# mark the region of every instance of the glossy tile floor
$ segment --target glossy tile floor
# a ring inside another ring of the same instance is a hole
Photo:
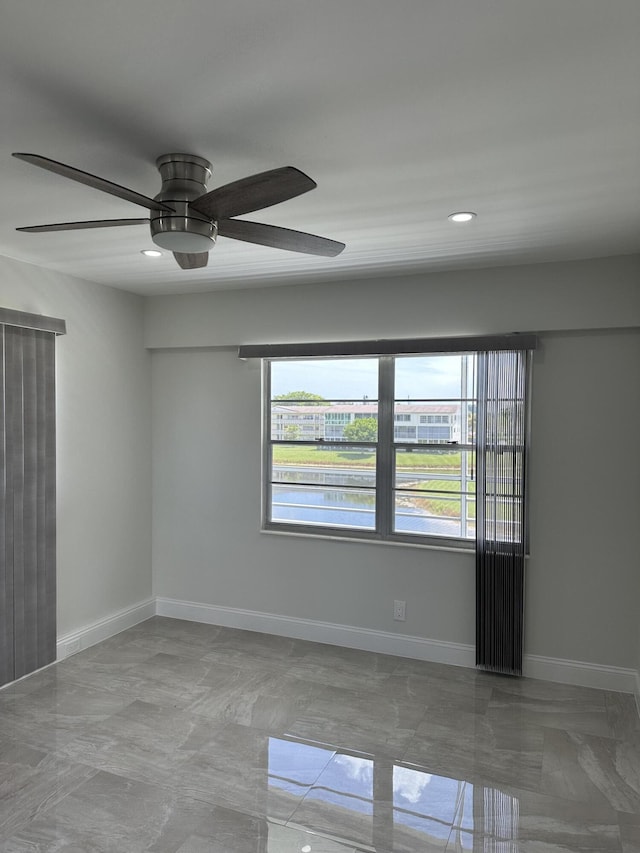
[[[632,696],[525,679],[508,679],[469,670],[157,617],[0,691],[0,851],[75,853],[156,851],[160,853],[353,853],[357,851],[477,851],[501,853],[520,851],[640,851],[640,724]]]

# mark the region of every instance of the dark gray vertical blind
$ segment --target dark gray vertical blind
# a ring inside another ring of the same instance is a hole
[[[16,679],[53,661],[56,655],[56,511],[55,416],[55,331],[9,325],[11,313],[3,309],[0,319],[0,357],[2,382],[0,389],[0,619],[0,684]]]
[[[492,351],[478,354],[477,461],[478,481],[476,533],[476,664],[484,669],[519,676],[522,672],[523,648],[524,578],[526,529],[525,524],[525,497],[527,406],[526,392],[528,355],[526,351]]]

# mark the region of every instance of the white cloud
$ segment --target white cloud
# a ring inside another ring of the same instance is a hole
[[[393,791],[404,799],[413,804],[417,803],[421,798],[424,790],[431,781],[433,775],[403,767],[395,766],[393,773]]]
[[[337,754],[335,760],[337,764],[344,768],[349,778],[359,781],[370,782],[373,778],[373,761],[359,758],[342,754]]]

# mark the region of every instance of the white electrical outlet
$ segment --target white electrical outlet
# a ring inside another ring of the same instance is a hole
[[[402,600],[394,600],[394,620],[399,621],[405,621],[406,617],[406,602]]]

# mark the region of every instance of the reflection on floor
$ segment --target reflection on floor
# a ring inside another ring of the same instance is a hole
[[[640,724],[632,696],[525,679],[515,680],[457,668],[158,617],[0,691],[0,850],[4,853],[143,853],[320,853],[462,851],[501,853],[560,851],[640,851]]]

